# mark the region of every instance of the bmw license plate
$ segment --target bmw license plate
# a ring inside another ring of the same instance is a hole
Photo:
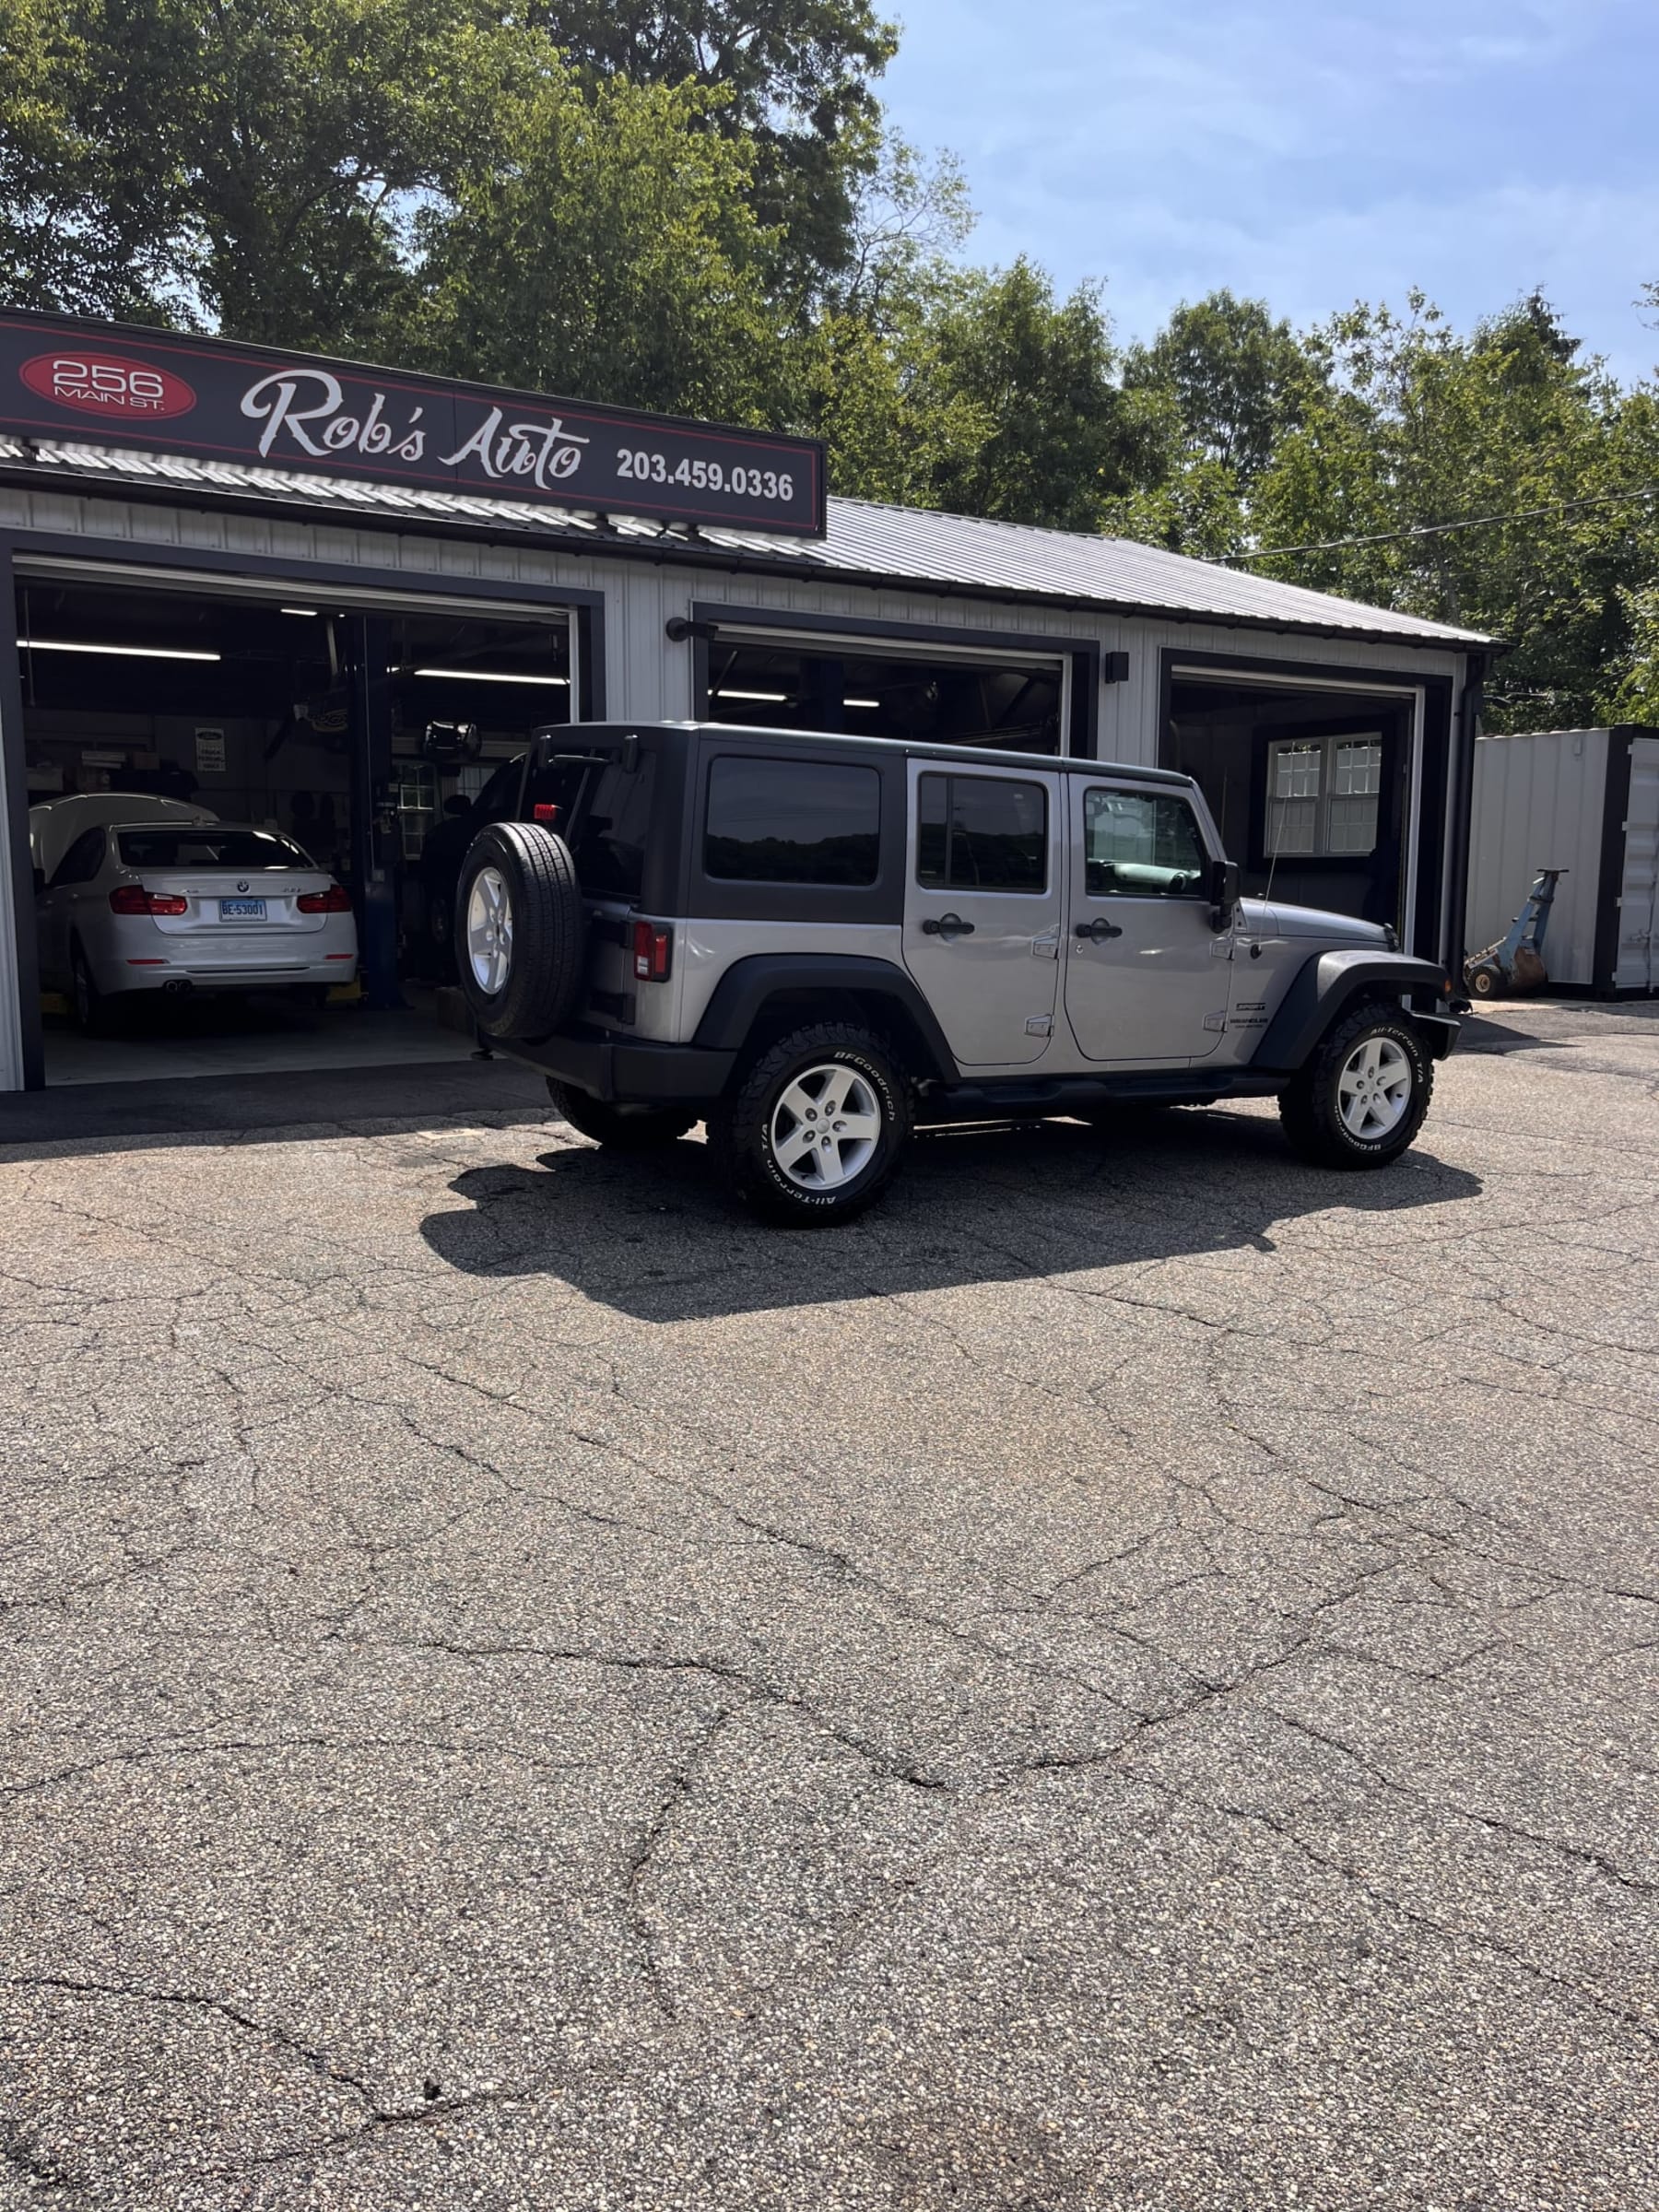
[[[263,898],[233,897],[219,899],[219,917],[221,921],[265,920],[266,912],[266,900]]]

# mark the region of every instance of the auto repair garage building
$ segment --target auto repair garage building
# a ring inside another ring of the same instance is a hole
[[[86,791],[171,794],[293,836],[353,894],[370,1006],[406,1003],[443,972],[445,916],[423,855],[441,827],[486,816],[530,729],[557,720],[676,718],[1009,747],[1178,768],[1199,779],[1248,889],[1394,923],[1405,946],[1452,965],[1461,957],[1473,745],[1486,639],[1125,542],[828,498],[815,443],[119,326],[0,314],[0,703],[6,831],[0,850],[0,1088],[53,1080],[69,1041],[38,972],[29,807]],[[356,1006],[324,1009],[317,1022],[371,1020]]]

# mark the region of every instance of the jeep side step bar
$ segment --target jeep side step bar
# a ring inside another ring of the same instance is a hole
[[[1289,1080],[1285,1075],[1255,1072],[1246,1068],[1234,1071],[1165,1070],[1151,1074],[1128,1073],[1025,1081],[1014,1079],[974,1084],[924,1084],[917,1096],[915,1117],[918,1127],[968,1122],[1045,1117],[1117,1103],[1212,1104],[1231,1097],[1276,1097]]]

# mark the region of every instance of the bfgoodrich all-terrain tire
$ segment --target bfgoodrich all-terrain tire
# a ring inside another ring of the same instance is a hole
[[[1335,1025],[1279,1100],[1283,1128],[1297,1152],[1319,1165],[1354,1170],[1382,1167],[1410,1147],[1423,1124],[1432,1095],[1433,1064],[1418,1032],[1397,1010],[1373,1003],[1359,1006]]]
[[[693,1112],[680,1109],[646,1104],[617,1104],[597,1100],[590,1094],[549,1078],[547,1088],[555,1112],[580,1134],[603,1146],[624,1151],[648,1151],[669,1144],[685,1135],[699,1117]]]
[[[797,1030],[767,1049],[742,1076],[735,1089],[709,1120],[710,1142],[718,1171],[735,1194],[761,1217],[781,1226],[812,1228],[839,1225],[859,1215],[875,1201],[896,1171],[912,1131],[910,1086],[897,1056],[886,1041],[856,1026],[828,1023]]]
[[[507,822],[487,826],[473,841],[461,868],[455,905],[455,950],[462,988],[481,1032],[498,1039],[542,1037],[558,1028],[575,1007],[582,978],[584,915],[572,854],[560,836],[538,825]]]

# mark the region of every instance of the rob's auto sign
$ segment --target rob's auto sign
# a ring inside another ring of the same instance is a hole
[[[66,318],[0,313],[0,429],[69,442],[163,449],[173,453],[312,474],[352,477],[542,503],[797,535],[821,535],[826,513],[822,447],[815,442],[197,338]]]

